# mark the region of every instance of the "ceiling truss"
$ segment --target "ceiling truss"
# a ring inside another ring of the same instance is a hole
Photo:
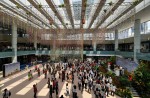
[[[51,9],[52,9],[55,14],[58,18],[60,22],[61,22],[65,29],[67,29],[65,22],[64,23],[63,19],[55,7],[55,6],[51,0],[46,0],[46,1]]]
[[[107,18],[116,10],[119,6],[120,5],[122,4],[124,0],[117,0],[117,2],[111,7],[113,8],[109,8],[111,9],[107,12],[106,13],[103,18],[102,20],[101,18],[101,20],[98,24],[95,29],[98,29],[102,24],[103,23],[104,23]]]
[[[88,27],[88,29],[90,29],[94,21],[99,14],[102,9],[102,8],[104,5],[106,1],[107,0],[100,0],[100,3],[99,3],[95,12],[93,16],[92,17],[91,21]]]
[[[80,27],[81,28],[83,28],[83,24],[85,23],[85,13],[87,4],[87,0],[82,0],[82,3],[81,14]]]
[[[70,2],[69,0],[64,0],[64,2],[66,6],[65,6],[70,20],[73,30],[74,28],[74,21],[72,15],[71,9]]]
[[[55,25],[53,26],[57,26],[55,27],[59,28],[58,24],[54,21],[50,15],[42,8],[38,8],[40,7],[37,5],[41,5],[37,2],[32,1],[34,0],[28,0],[38,11],[42,14],[50,21]]]
[[[9,0],[17,6],[26,12],[25,12],[28,13],[29,16],[31,15],[32,16],[39,21],[46,25],[46,26],[50,27],[48,24],[41,19],[40,18],[38,15],[34,13],[33,11],[27,9],[27,8],[25,8],[25,5],[22,3],[21,2],[19,3],[19,1],[18,2],[14,0]],[[21,3],[21,4],[20,4]]]

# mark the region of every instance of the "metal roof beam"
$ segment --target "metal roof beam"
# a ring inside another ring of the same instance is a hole
[[[104,23],[105,20],[118,8],[124,1],[125,0],[118,0],[114,5],[106,14],[103,18],[102,20],[101,18],[100,24],[99,22],[95,29],[98,29],[100,25],[101,27],[102,23]]]
[[[50,15],[42,8],[38,8],[40,7],[37,5],[41,5],[37,3],[39,2],[35,2],[32,0],[28,0],[38,11],[42,14],[49,20],[53,21],[54,27],[55,25],[58,29],[59,28],[58,24],[54,21]]]
[[[92,17],[91,21],[88,27],[88,29],[90,29],[95,19],[96,19],[100,12],[102,8],[105,4],[106,0],[100,0],[100,2],[97,7],[97,8],[93,16]]]
[[[64,27],[66,29],[67,29],[66,25],[63,20],[63,19],[55,7],[52,1],[50,0],[46,0],[46,2],[47,2],[49,6],[56,15]]]
[[[25,19],[28,17],[22,13],[19,12],[11,8],[10,9],[10,5],[3,1],[3,4],[2,2],[1,0],[0,5],[9,10],[16,14]],[[34,20],[29,19],[29,21],[38,26],[42,28],[44,27],[42,26],[36,22],[32,21]],[[7,6],[6,7],[6,5],[7,5]]]
[[[72,15],[71,8],[69,0],[64,0],[65,6],[69,17],[73,30],[74,28],[74,21]]]
[[[85,13],[87,4],[87,0],[82,0],[82,4],[81,15],[80,28],[83,28],[83,18],[84,20],[85,21],[84,17],[85,19]]]
[[[122,12],[119,16],[118,16],[105,27],[108,27],[109,26],[117,20],[127,13],[136,6],[144,0],[139,0],[139,2],[135,4],[133,4]]]
[[[41,18],[37,16],[34,12],[29,10],[24,7],[25,5],[22,4],[24,3],[21,4],[14,0],[10,0],[11,2],[18,6],[23,10],[28,13],[32,15],[34,18],[43,23],[49,27],[50,27],[45,21],[44,23],[42,19],[39,19]]]

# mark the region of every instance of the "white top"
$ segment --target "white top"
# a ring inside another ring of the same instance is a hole
[[[89,80],[85,79],[85,83],[88,83],[88,81]]]
[[[108,83],[105,85],[109,88],[110,88],[110,84]]]
[[[109,78],[109,83],[112,83],[112,78]]]
[[[115,92],[116,89],[116,85],[115,87],[114,85],[112,90]]]
[[[66,91],[69,91],[69,89],[67,85],[66,87]]]
[[[103,91],[100,92],[102,97],[103,96],[105,95],[105,92]]]
[[[110,88],[111,92],[113,89],[113,85],[111,83]]]

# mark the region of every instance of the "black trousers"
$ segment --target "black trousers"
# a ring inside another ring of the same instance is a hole
[[[34,98],[37,98],[36,93],[35,91],[34,94]]]

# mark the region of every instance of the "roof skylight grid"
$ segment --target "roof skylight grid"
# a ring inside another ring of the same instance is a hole
[[[16,8],[14,6],[11,6],[9,4],[12,4],[10,3],[8,4],[8,3],[4,2],[4,1],[1,1],[0,3],[5,5],[7,8],[9,8],[9,10],[11,9],[11,11],[8,11],[19,18],[23,19],[24,20],[27,21],[27,16],[25,15],[25,12],[21,9]],[[20,16],[20,15],[22,15]],[[14,13],[15,12],[15,13]],[[24,18],[23,18],[24,17]],[[31,18],[31,17],[30,17]],[[35,21],[35,20],[34,21]],[[35,23],[35,22],[34,23]]]
[[[95,29],[107,27],[108,29],[111,28],[115,27],[118,24],[124,20],[132,13],[131,8],[128,13],[127,7],[128,8],[132,5],[134,1],[132,0],[106,0],[105,4],[103,5],[101,11],[100,9],[98,13],[95,13],[100,1],[105,1],[103,0],[86,0],[86,7],[82,12],[82,1],[84,0],[68,0],[70,8],[69,11],[67,5],[64,3],[67,1],[63,0],[50,0],[54,6],[52,7],[48,5],[50,4],[46,1],[48,0],[0,0],[0,3],[4,2],[9,3],[5,5],[9,6],[12,10],[16,11],[16,13],[11,12],[19,18],[24,20],[27,21],[30,19],[30,21],[34,23],[36,26],[35,22],[38,24],[42,25],[45,29],[49,27],[50,28],[51,27],[59,29],[65,29],[65,27],[67,27],[66,29],[81,29],[81,24],[83,27],[83,29]],[[149,0],[145,0],[137,6],[136,7],[136,12],[133,13],[135,13],[142,7],[149,3],[150,2]],[[117,7],[115,8],[113,12],[112,9],[118,1],[121,2],[123,1],[123,3],[118,3]],[[19,3],[24,8],[19,8],[19,6],[13,2],[11,1],[15,1]],[[82,19],[81,18],[83,18],[85,22],[85,24],[83,24],[81,23]],[[26,14],[29,12],[33,12],[31,16]],[[54,23],[53,22],[52,27],[50,24],[51,18]],[[85,12],[85,16],[83,17],[81,17],[81,14],[84,14]],[[122,13],[125,11],[127,13]],[[19,14],[17,15],[17,13],[21,13]],[[22,9],[25,8],[26,10]],[[92,19],[94,19],[94,21],[93,21]],[[92,20],[92,24],[91,21],[91,19]],[[90,27],[88,26],[91,25]],[[33,3],[34,1],[34,5]]]

